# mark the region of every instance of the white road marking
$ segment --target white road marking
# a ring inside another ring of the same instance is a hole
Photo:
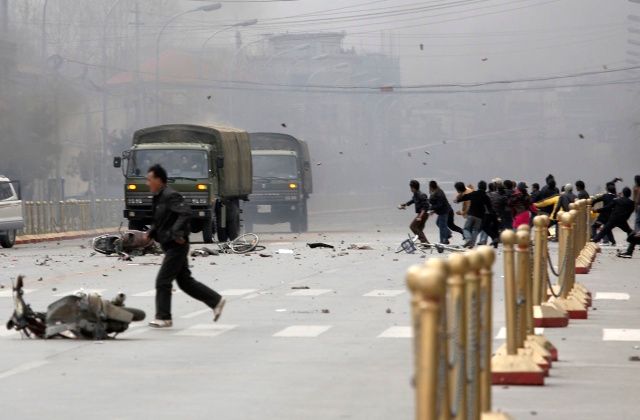
[[[150,297],[155,296],[156,292],[156,289],[152,289],[147,291],[138,293],[131,295],[134,297]]]
[[[131,295],[133,297],[155,297],[156,293],[156,289],[152,289],[150,290],[149,290]],[[182,290],[178,289],[173,289],[173,290],[172,294],[183,293]]]
[[[219,293],[224,296],[241,296],[256,292],[259,289],[230,289],[219,292]]]
[[[597,292],[595,295],[594,300],[629,300],[631,296],[627,293],[602,292]]]
[[[12,290],[13,289],[9,288],[8,289],[0,291],[0,298],[4,297],[4,298],[8,297],[12,297]],[[23,289],[23,292],[25,295],[36,291],[38,289]]]
[[[273,335],[273,337],[306,338],[310,338],[317,337],[331,328],[331,326],[315,325],[295,325],[286,328],[280,331]]]
[[[8,330],[3,327],[1,327],[0,330],[0,338],[11,337],[15,336],[19,336],[20,334],[18,331],[14,330]]]
[[[189,319],[194,318],[198,316],[202,315],[206,313],[212,313],[212,309],[208,308],[206,309],[204,309],[193,312],[180,316],[180,318],[185,319]]]
[[[367,297],[393,297],[398,296],[406,292],[404,291],[406,290],[374,290],[372,291],[367,293],[362,296]]]
[[[45,365],[51,362],[44,360],[39,360],[41,361],[36,361],[23,364],[11,369],[4,372],[0,373],[0,380],[17,374],[23,373],[28,371]]]
[[[243,299],[245,300],[257,298],[258,297],[262,295],[259,293],[253,293],[248,295],[247,295],[242,298]]]
[[[220,335],[237,327],[236,325],[210,324],[197,324],[185,330],[179,331],[175,335],[185,336],[204,337],[215,337]]]
[[[328,293],[332,291],[331,289],[301,289],[287,294],[287,296],[319,296]]]
[[[640,341],[640,329],[603,329],[603,341]]]
[[[380,334],[377,338],[412,338],[413,334],[412,327],[406,326],[395,326],[389,328]]]
[[[147,332],[151,331],[152,328],[147,326],[146,324],[140,323],[138,324],[131,324],[128,330],[122,333],[122,334],[125,338],[130,337],[141,335]]]
[[[53,296],[56,297],[63,297],[76,294],[78,292],[83,292],[88,294],[91,293],[96,293],[101,295],[101,294],[107,290],[108,289],[84,289],[80,288],[82,289],[77,289],[72,291],[55,293]]]
[[[501,327],[499,331],[495,337],[495,339],[506,339],[506,327]],[[535,328],[535,334],[541,335],[544,334],[544,328]]]

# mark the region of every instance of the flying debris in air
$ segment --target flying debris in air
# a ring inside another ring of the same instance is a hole
[[[579,138],[582,139],[584,139],[585,138],[583,134],[579,134]]]
[[[408,157],[412,157],[412,153],[410,152],[408,152],[407,155]]]
[[[425,154],[430,155],[430,152],[428,151],[424,151]]]
[[[421,43],[419,46],[420,48],[420,50],[424,50],[424,44]]]
[[[285,128],[287,127],[286,123],[281,123],[281,126]]]
[[[212,96],[210,95],[208,95],[207,98],[209,100],[211,100]]]
[[[485,62],[489,59],[485,57],[486,58],[482,58],[481,61]]]

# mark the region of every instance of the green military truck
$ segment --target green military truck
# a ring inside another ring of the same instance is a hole
[[[292,232],[306,232],[308,228],[307,201],[313,189],[309,150],[306,143],[290,135],[277,133],[250,133],[253,167],[253,190],[249,202],[245,204],[243,212],[246,231],[253,231],[253,224],[266,224],[289,223]]]
[[[170,186],[182,194],[192,210],[191,229],[193,233],[202,232],[204,243],[211,243],[216,232],[219,242],[235,239],[240,233],[240,200],[247,200],[252,188],[252,166],[249,136],[245,131],[228,127],[175,124],[145,128],[134,132],[131,149],[123,152],[122,158],[114,157],[114,166],[123,168],[125,179],[125,204],[124,217],[128,219],[130,229],[143,230],[152,222],[152,195],[145,183],[146,170],[152,165],[158,163],[167,170]]]

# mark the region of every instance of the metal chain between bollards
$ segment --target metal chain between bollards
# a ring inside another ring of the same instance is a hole
[[[567,249],[564,255],[563,261],[559,273],[556,273],[553,267],[549,253],[548,247],[547,250],[547,258],[549,267],[555,276],[559,278],[563,278],[568,264],[568,259],[573,253],[573,246],[572,241],[567,241]],[[553,297],[557,298],[561,297],[566,287],[566,283],[562,282],[559,292],[557,293],[554,292],[549,276],[545,276],[547,281],[548,287]]]

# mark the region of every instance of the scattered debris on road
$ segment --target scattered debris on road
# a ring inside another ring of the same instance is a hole
[[[202,248],[195,249],[191,252],[191,256],[194,257],[202,257],[217,256],[219,255],[219,251],[211,249],[206,247],[202,247]]]
[[[294,251],[290,249],[279,249],[275,252],[278,254],[285,255],[293,255],[294,253]]]
[[[296,290],[306,290],[311,288],[307,286],[306,286],[292,286],[291,289]]]
[[[312,249],[321,248],[335,249],[336,248],[332,245],[327,244],[325,243],[318,242],[314,243],[307,243],[307,246]]]
[[[354,250],[373,250],[373,249],[370,245],[366,244],[351,244],[349,247],[349,249]]]

